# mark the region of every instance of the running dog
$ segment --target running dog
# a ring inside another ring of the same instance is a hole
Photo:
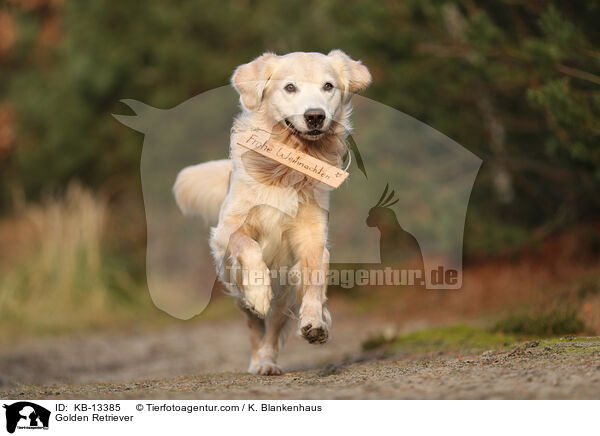
[[[230,147],[230,159],[213,161],[185,168],[178,176],[174,188],[176,200],[182,211],[189,215],[200,215],[212,226],[210,245],[220,279],[236,298],[247,319],[253,349],[249,369],[250,374],[281,375],[276,359],[292,320],[297,320],[299,332],[309,343],[322,344],[328,340],[331,318],[326,306],[326,280],[315,280],[310,278],[327,276],[329,257],[327,246],[328,216],[330,187],[240,145],[241,136],[256,128],[288,146],[335,166],[341,166],[346,153],[344,142],[350,130],[351,97],[371,84],[371,74],[360,61],[355,61],[338,49],[326,54],[298,52],[280,56],[267,52],[251,62],[238,67],[232,77],[232,84],[239,94],[242,112],[234,119]]]

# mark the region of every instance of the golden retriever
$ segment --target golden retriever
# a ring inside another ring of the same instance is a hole
[[[184,213],[202,215],[212,226],[210,244],[220,279],[231,293],[237,296],[238,304],[246,315],[253,349],[249,370],[253,374],[276,375],[282,372],[277,363],[278,353],[292,320],[298,320],[299,333],[310,343],[326,343],[331,320],[326,304],[327,273],[329,262],[327,235],[330,187],[237,144],[242,135],[252,129],[263,130],[287,145],[333,165],[341,166],[346,152],[343,142],[350,131],[351,96],[369,86],[371,79],[370,71],[359,61],[355,61],[338,49],[327,54],[298,52],[280,56],[267,52],[251,62],[238,67],[232,77],[232,84],[239,93],[242,111],[233,124],[230,147],[230,159],[209,162],[186,168],[178,175],[174,188],[177,203]]]

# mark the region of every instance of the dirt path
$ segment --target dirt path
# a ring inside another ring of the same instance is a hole
[[[244,374],[250,349],[242,319],[225,323],[189,324],[160,331],[119,334],[99,334],[39,341],[3,350],[0,355],[0,397],[7,398],[207,398],[299,398],[316,399],[357,398],[361,399],[392,398],[402,399],[467,398],[600,398],[600,338],[543,341],[535,347],[513,346],[504,350],[481,352],[409,353],[401,352],[385,356],[380,352],[362,353],[360,345],[369,333],[386,327],[371,320],[340,319],[334,327],[332,340],[326,346],[310,346],[299,338],[292,337],[285,348],[280,362],[287,374],[279,377],[261,377]]]

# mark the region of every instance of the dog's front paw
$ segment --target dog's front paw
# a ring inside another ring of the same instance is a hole
[[[323,344],[327,342],[328,338],[328,327],[326,323],[322,321],[318,320],[301,320],[300,325],[300,333],[302,337],[312,344]]]
[[[282,370],[280,366],[272,362],[268,361],[260,362],[251,364],[248,371],[252,374],[259,375],[282,375]]]
[[[247,285],[244,290],[244,302],[246,307],[261,318],[265,318],[270,308],[272,296],[272,290],[270,285]]]

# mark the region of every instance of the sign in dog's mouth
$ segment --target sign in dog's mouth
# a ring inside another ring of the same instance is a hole
[[[242,146],[272,160],[288,167],[333,188],[339,187],[344,180],[350,175],[347,171],[348,165],[345,169],[341,169],[327,163],[300,151],[287,146],[287,145],[271,137],[267,132],[259,130],[248,130],[239,139],[237,143]]]

